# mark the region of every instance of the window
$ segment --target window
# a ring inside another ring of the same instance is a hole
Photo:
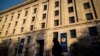
[[[74,29],[70,30],[70,34],[72,38],[75,38],[76,36],[76,31],[77,30]]]
[[[73,5],[72,7],[68,7],[68,11],[69,13],[74,12]]]
[[[87,13],[86,16],[87,20],[92,20],[93,18],[93,17],[92,13]]]
[[[2,21],[0,18],[0,23]]]
[[[68,4],[73,2],[72,1],[72,0],[68,0]]]
[[[20,16],[20,12],[17,17],[18,19]]]
[[[28,36],[27,43],[30,43],[31,39],[31,36]]]
[[[34,8],[34,13],[36,13],[37,9],[38,8]]]
[[[19,43],[19,44],[18,48],[19,46],[18,53],[18,54],[22,54],[24,45],[25,39],[26,38],[22,38]]]
[[[11,23],[9,23],[8,28],[10,27]]]
[[[41,28],[45,28],[45,23],[42,23],[42,24]]]
[[[32,23],[35,19],[35,16],[32,17]]]
[[[54,26],[59,26],[59,20],[54,20]]]
[[[28,12],[29,11],[25,11],[25,16],[27,16]]]
[[[47,5],[44,5],[44,10],[47,10]]]
[[[13,35],[15,33],[15,29],[13,29]]]
[[[53,32],[53,38],[58,38],[58,32]]]
[[[8,33],[8,32],[7,30],[5,35],[9,34]]]
[[[14,16],[11,16],[11,20],[9,21],[12,21],[13,17]]]
[[[2,20],[2,18],[0,18],[0,23]]]
[[[7,18],[5,18],[5,23],[7,20]]]
[[[23,19],[23,24],[25,24],[26,20],[27,19]]]
[[[56,1],[55,3],[55,7],[59,7],[59,1]]]
[[[25,27],[21,27],[21,32],[23,32],[24,28]]]
[[[44,13],[42,18],[45,19],[46,17],[46,13]]]
[[[55,12],[55,16],[58,16],[59,14],[59,10],[56,10]]]
[[[90,6],[89,2],[85,3],[84,4],[84,9],[86,9],[90,8]]]
[[[71,23],[75,23],[75,17],[73,16],[71,17],[69,17],[69,22]]]
[[[91,27],[87,28],[89,29],[89,35],[92,36],[97,36],[98,35],[97,28],[98,27],[93,26],[95,27]]]
[[[4,24],[2,27],[3,30],[4,26]]]
[[[15,26],[17,26],[18,22],[17,20],[15,23]]]
[[[30,31],[34,30],[33,29],[33,25],[30,26]]]
[[[0,36],[2,33],[3,32],[0,32]]]

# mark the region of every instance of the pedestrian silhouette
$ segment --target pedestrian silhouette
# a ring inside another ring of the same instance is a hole
[[[54,45],[52,49],[52,52],[53,56],[62,56],[62,48],[57,39],[58,38],[54,38],[53,41]]]

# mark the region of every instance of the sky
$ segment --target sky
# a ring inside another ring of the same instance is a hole
[[[2,11],[11,7],[20,3],[24,2],[24,0],[0,0],[0,11]]]

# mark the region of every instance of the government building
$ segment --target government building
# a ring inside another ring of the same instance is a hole
[[[79,56],[77,55],[76,55],[78,50],[81,50],[77,47],[84,47],[88,48],[90,47],[94,49],[100,47],[99,43],[100,45],[100,0],[26,0],[22,3],[7,9],[0,12],[0,56],[53,56],[53,52],[52,49],[55,44],[53,42],[54,39],[57,39],[59,43],[62,48],[62,52],[64,56]],[[73,49],[74,49],[74,51],[70,51]],[[98,54],[97,51],[96,54]]]

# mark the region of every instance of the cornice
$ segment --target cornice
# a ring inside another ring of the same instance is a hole
[[[1,15],[8,12],[18,8],[29,4],[34,2],[36,1],[24,1],[23,3],[16,5],[7,9],[0,12],[0,16]]]

